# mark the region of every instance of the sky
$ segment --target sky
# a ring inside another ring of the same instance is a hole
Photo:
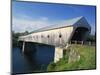
[[[44,3],[28,2],[19,2],[13,1],[12,4],[12,30],[16,32],[21,32],[28,31],[30,32],[38,29],[44,27],[52,25],[58,24],[72,18],[78,17],[80,16],[84,16],[88,22],[91,26],[92,30],[91,28],[91,33],[94,34],[95,32],[96,11],[96,7],[95,6],[77,5],[68,4],[64,4]]]

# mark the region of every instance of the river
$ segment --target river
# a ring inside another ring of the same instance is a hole
[[[38,50],[37,48],[35,55],[34,53],[28,54],[28,55],[23,53],[21,49],[18,47],[14,47],[12,51],[12,72],[16,74],[31,73],[42,72],[46,72],[47,71],[47,67],[50,62],[54,60],[54,48],[55,47],[42,45],[38,47]]]

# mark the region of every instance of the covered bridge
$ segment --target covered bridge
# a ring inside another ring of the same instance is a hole
[[[91,29],[90,25],[89,24],[85,18],[86,17],[80,16],[82,17],[77,17],[69,20],[65,20],[67,21],[61,24],[53,25],[42,28],[39,29],[34,31],[27,35],[23,36],[21,36],[19,37],[19,41],[32,42],[41,43],[45,44],[52,45],[56,46],[65,45],[71,41],[73,40],[76,41],[84,41],[89,33],[90,33]]]

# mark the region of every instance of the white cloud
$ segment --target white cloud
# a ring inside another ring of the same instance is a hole
[[[37,29],[51,25],[60,24],[66,23],[66,20],[62,20],[53,22],[49,21],[47,17],[40,17],[37,21],[35,18],[35,20],[28,16],[24,16],[24,18],[19,18],[21,19],[14,17],[12,19],[12,30],[16,32],[22,32],[29,31],[33,31]],[[95,25],[93,25],[92,28],[91,33],[94,34],[95,32]],[[93,28],[93,26],[94,26],[94,27]]]
[[[16,32],[21,32],[30,31],[28,32],[36,30],[40,28],[47,27],[45,26],[53,25],[58,24],[56,25],[66,23],[66,20],[62,20],[54,21],[51,22],[47,17],[40,17],[37,19],[33,19],[32,17],[25,15],[27,16],[23,15],[20,15],[20,19],[19,17],[17,18],[13,16],[12,21],[12,30]]]
[[[49,19],[46,17],[41,17],[41,20],[47,21]]]
[[[59,21],[60,20],[56,21],[51,22],[47,17],[41,17],[37,20],[38,19],[31,19],[33,18],[28,16],[24,16],[19,18],[13,17],[12,20],[12,30],[16,32],[21,32],[30,31],[28,32],[33,31],[37,29],[45,27],[51,25],[53,25],[58,24],[56,25],[66,23],[66,20],[61,20]]]
[[[23,32],[27,30],[28,31],[32,31],[37,29],[40,28],[50,25],[50,24],[47,17],[41,17],[40,19],[36,20],[31,20],[33,19],[29,20],[31,19],[22,18],[18,19],[20,18],[13,17],[12,20],[12,25],[13,23],[12,27],[12,31],[13,30],[16,32]],[[27,16],[26,15],[26,17],[27,17]],[[29,17],[28,16],[28,18],[29,18]]]

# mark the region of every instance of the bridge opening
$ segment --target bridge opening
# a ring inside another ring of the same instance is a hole
[[[89,29],[84,27],[80,27],[76,28],[76,29],[71,39],[71,41],[84,41],[86,39],[88,32],[89,34]]]

